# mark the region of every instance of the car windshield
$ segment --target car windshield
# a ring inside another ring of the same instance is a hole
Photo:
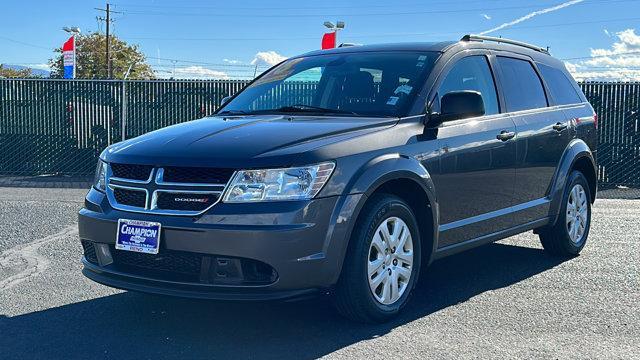
[[[437,56],[436,52],[361,52],[357,53],[329,54],[294,58],[286,61],[264,74],[219,110],[217,114],[280,114],[284,113],[307,114],[325,114],[351,116],[400,117],[406,114],[430,71]]]

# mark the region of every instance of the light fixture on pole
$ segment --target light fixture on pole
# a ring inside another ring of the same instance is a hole
[[[66,27],[66,26],[61,29],[64,31],[70,33],[73,35],[78,35],[82,32],[81,31],[79,27]]]
[[[345,25],[344,21],[338,21],[335,25],[329,21],[325,21],[324,26],[328,28],[331,32],[324,34],[322,40],[322,49],[330,49],[336,47],[337,39],[337,31],[344,29]]]

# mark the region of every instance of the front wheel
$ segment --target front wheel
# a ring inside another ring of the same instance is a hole
[[[408,205],[401,199],[395,196],[383,194],[371,198],[359,218],[350,241],[341,276],[336,288],[334,299],[339,312],[350,319],[361,322],[384,322],[396,315],[407,302],[416,283],[421,263],[420,238],[416,219]]]
[[[590,228],[591,220],[591,196],[587,180],[581,172],[577,171],[573,171],[570,175],[563,197],[563,202],[558,219],[553,227],[540,231],[539,235],[544,249],[548,252],[554,255],[565,256],[573,256],[578,255],[586,243]]]

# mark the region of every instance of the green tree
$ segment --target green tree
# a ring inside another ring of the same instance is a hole
[[[32,72],[32,69],[28,68],[22,69],[15,69],[4,67],[1,63],[0,66],[0,78],[30,78],[35,77]]]
[[[89,79],[103,79],[108,78],[106,56],[106,35],[95,32],[76,36],[76,78]],[[155,77],[152,69],[146,62],[146,57],[139,49],[138,45],[130,45],[114,36],[110,36],[110,56],[113,78],[122,80],[131,66],[131,68],[128,79],[152,79]],[[51,69],[51,77],[60,78],[64,75],[62,48],[55,49],[57,55],[49,61]]]

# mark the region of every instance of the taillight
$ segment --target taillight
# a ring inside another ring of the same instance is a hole
[[[595,112],[593,117],[594,121],[595,129],[598,129],[598,116]]]

